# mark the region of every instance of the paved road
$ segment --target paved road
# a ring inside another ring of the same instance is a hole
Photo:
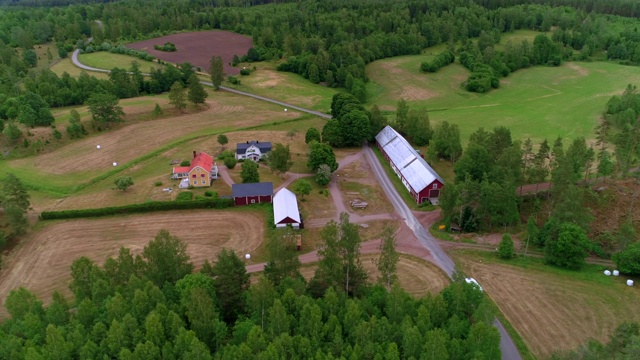
[[[371,148],[365,144],[365,155],[371,166],[375,175],[397,212],[403,217],[406,224],[414,233],[417,239],[430,251],[433,256],[435,263],[447,273],[451,278],[455,270],[455,265],[449,256],[442,250],[437,241],[418,221],[409,208],[404,202],[391,182]],[[500,344],[502,359],[509,360],[520,360],[521,357],[513,341],[499,320],[495,319],[493,324],[498,330],[501,337]]]
[[[221,90],[240,95],[245,96],[279,105],[289,109],[293,109],[302,112],[321,117],[326,119],[330,119],[331,115],[321,112],[304,108],[284,102],[253,94],[245,92],[222,86],[220,86],[220,90]],[[110,73],[110,70],[97,68],[80,63],[78,59],[79,50],[77,48],[72,54],[72,61],[74,65],[84,70],[105,73]],[[211,82],[201,81],[200,83],[206,86],[214,87]],[[142,74],[148,76],[149,74],[144,73]]]
[[[435,263],[447,273],[451,278],[455,270],[455,265],[449,256],[442,250],[433,236],[420,224],[411,211],[401,198],[393,185],[386,175],[381,165],[370,147],[366,144],[364,149],[365,155],[371,166],[383,189],[396,210],[403,218],[408,227],[413,231],[416,237],[421,243],[426,248],[430,251],[433,256]],[[499,330],[501,337],[500,348],[501,346],[502,359],[509,360],[520,360],[521,358],[512,340],[501,323],[496,319],[493,325]],[[220,89],[229,92],[280,105],[289,108],[328,119],[331,119],[330,115],[261,96],[225,87],[220,87]],[[77,58],[79,52],[77,49],[72,55],[72,62],[77,66],[85,70],[109,73],[109,70],[94,68],[80,63]],[[204,85],[213,86],[211,82],[200,82]]]

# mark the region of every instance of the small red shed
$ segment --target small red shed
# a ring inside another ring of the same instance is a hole
[[[273,182],[262,182],[260,183],[255,183],[233,184],[232,187],[232,195],[235,205],[239,206],[263,203],[272,203],[273,193]]]

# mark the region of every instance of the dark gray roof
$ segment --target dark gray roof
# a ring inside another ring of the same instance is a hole
[[[272,142],[247,141],[249,142],[241,143],[237,143],[236,153],[238,154],[242,154],[246,153],[246,151],[250,146],[254,145],[260,149],[261,153],[265,153],[266,152],[271,151],[272,146]]]
[[[260,196],[273,195],[273,182],[262,182],[260,183],[252,183],[236,184],[232,184],[232,197]]]

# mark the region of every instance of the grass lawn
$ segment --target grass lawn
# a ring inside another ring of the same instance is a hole
[[[99,72],[88,72],[77,67],[73,64],[70,58],[62,59],[49,68],[49,69],[59,76],[62,76],[65,72],[72,76],[77,78],[82,72],[86,72],[90,75],[95,77],[99,79],[108,79],[108,74]]]
[[[83,64],[97,68],[110,70],[117,67],[123,69],[129,69],[133,60],[139,63],[141,72],[149,73],[152,68],[161,68],[164,66],[155,62],[143,60],[132,56],[127,55],[110,53],[110,52],[101,51],[87,54],[78,54],[78,60]]]
[[[451,255],[462,271],[476,279],[480,283],[511,325],[515,328],[533,354],[540,358],[548,357],[553,351],[572,349],[591,338],[606,342],[609,334],[623,321],[640,321],[640,289],[626,286],[625,282],[628,277],[608,277],[603,274],[604,267],[597,265],[587,265],[580,271],[570,271],[544,265],[541,259],[531,258],[519,258],[508,261],[498,259],[495,254],[468,250],[453,251]]]
[[[310,81],[297,74],[275,71],[276,64],[269,62],[260,62],[262,63],[243,64],[237,65],[240,67],[244,66],[251,67],[256,66],[256,70],[247,76],[237,75],[241,82],[241,85],[233,85],[227,82],[222,85],[239,90],[245,91],[275,99],[295,105],[320,111],[330,113],[330,108],[332,96],[340,90],[311,83]]]
[[[501,125],[510,128],[514,139],[523,139],[529,137],[537,144],[545,138],[552,140],[559,136],[572,139],[581,136],[589,139],[594,139],[594,131],[606,103],[611,96],[622,92],[628,83],[640,83],[640,72],[634,67],[605,62],[582,63],[578,62],[566,63],[559,67],[535,67],[516,71],[508,77],[501,79],[501,87],[486,94],[476,94],[465,91],[460,85],[469,75],[469,71],[457,63],[448,66],[433,74],[423,74],[419,72],[420,63],[426,59],[425,55],[395,57],[377,61],[367,65],[367,73],[371,80],[367,86],[370,96],[369,104],[376,104],[393,117],[397,101],[403,97],[411,108],[428,110],[433,124],[445,120],[459,125],[463,143],[467,143],[469,135],[481,126],[489,129]],[[529,38],[531,34],[505,36],[503,40],[517,41],[522,37]]]

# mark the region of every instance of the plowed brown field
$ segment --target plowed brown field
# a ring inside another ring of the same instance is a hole
[[[203,69],[206,72],[208,72],[210,59],[214,56],[220,56],[223,61],[225,73],[230,74],[238,74],[240,70],[229,65],[232,60],[234,55],[242,56],[247,54],[248,49],[252,47],[252,38],[248,36],[226,31],[202,31],[200,32],[191,32],[175,34],[129,44],[126,46],[134,49],[143,50],[152,55],[158,58],[169,62],[176,63],[188,62]],[[176,44],[177,51],[173,52],[167,52],[155,50],[154,45],[162,45],[168,42]]]
[[[195,265],[199,266],[207,259],[213,259],[222,248],[232,249],[240,254],[250,253],[257,248],[264,237],[264,225],[265,221],[260,213],[245,211],[222,211],[201,210],[189,211],[167,212],[119,217],[62,221],[47,224],[39,231],[35,231],[24,238],[20,245],[5,258],[4,270],[0,274],[0,319],[7,315],[3,305],[7,295],[13,288],[24,287],[33,292],[46,303],[55,289],[69,295],[67,284],[70,279],[70,266],[77,257],[86,256],[101,265],[108,257],[117,255],[118,249],[123,246],[132,250],[133,254],[139,254],[147,243],[154,238],[159,230],[165,229],[187,243],[187,251]]]

